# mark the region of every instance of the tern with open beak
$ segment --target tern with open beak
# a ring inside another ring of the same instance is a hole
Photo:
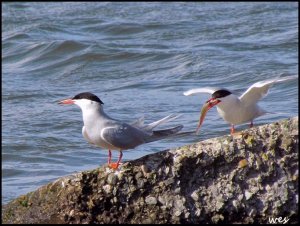
[[[149,124],[144,124],[143,117],[131,123],[126,123],[112,118],[105,113],[103,109],[103,102],[95,95],[89,92],[85,92],[76,95],[72,98],[60,101],[59,104],[67,105],[74,104],[80,107],[82,111],[83,121],[84,125],[82,128],[82,135],[89,143],[109,150],[108,164],[110,168],[117,169],[122,159],[122,150],[132,149],[142,144],[152,142],[172,136],[181,135],[177,133],[184,127],[181,125],[168,129],[160,130],[153,130],[156,126],[172,120],[179,116],[171,115]],[[116,163],[111,163],[111,150],[117,150],[120,152],[118,160]],[[186,135],[189,133],[187,132],[180,134]]]
[[[251,86],[239,97],[233,94],[230,90],[222,88],[214,88],[210,87],[196,88],[187,91],[183,94],[187,96],[199,93],[208,93],[212,95],[212,96],[202,107],[198,126],[196,132],[198,132],[203,122],[207,112],[210,109],[215,105],[219,114],[225,121],[231,124],[231,135],[235,132],[234,126],[248,122],[250,122],[250,127],[254,126],[253,125],[253,120],[258,117],[270,112],[266,111],[257,105],[257,102],[262,98],[267,95],[269,88],[275,83],[277,83],[297,79],[299,76],[288,76],[286,77],[276,78],[257,82]]]

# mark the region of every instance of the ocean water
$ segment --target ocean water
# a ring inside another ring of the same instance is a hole
[[[2,203],[6,203],[19,195],[24,194],[60,177],[84,170],[93,169],[107,162],[107,150],[94,147],[87,143],[81,135],[82,121],[80,109],[76,106],[59,106],[58,101],[86,91],[96,94],[104,103],[105,110],[110,116],[130,122],[144,115],[146,123],[156,120],[172,113],[183,115],[165,126],[184,124],[184,131],[194,130],[197,125],[202,104],[210,97],[206,94],[186,97],[182,93],[188,89],[207,86],[224,87],[242,93],[253,83],[278,76],[298,75],[298,3],[273,2],[261,3],[177,2],[135,2],[114,3],[104,2],[81,2],[43,3],[39,2],[17,3],[2,3]],[[139,146],[135,149],[124,152],[123,161],[135,159],[151,153],[196,142],[229,133],[229,126],[217,113],[216,109],[212,109],[207,115],[199,135],[159,141]],[[269,111],[283,113],[263,116],[255,120],[255,126],[298,115],[298,84],[296,80],[274,85],[267,96],[260,101],[260,106]],[[248,127],[248,124],[235,127],[240,130]],[[113,157],[117,160],[118,153],[113,151]]]

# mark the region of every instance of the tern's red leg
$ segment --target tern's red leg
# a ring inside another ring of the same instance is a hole
[[[111,150],[107,150],[109,151],[108,160],[108,165],[112,164],[111,163],[111,159],[112,155]]]
[[[119,157],[117,162],[115,163],[110,163],[109,166],[113,169],[117,169],[121,161],[123,155],[121,150],[119,156]]]
[[[253,126],[253,121],[251,121],[250,126],[251,129]]]
[[[234,125],[232,123],[231,128],[231,134],[232,136],[235,131]]]

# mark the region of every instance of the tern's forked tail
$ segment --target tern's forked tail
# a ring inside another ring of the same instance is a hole
[[[179,132],[183,127],[183,125],[179,125],[177,126],[172,128],[160,130],[152,131],[152,134],[146,142],[151,142],[162,139],[169,137]]]

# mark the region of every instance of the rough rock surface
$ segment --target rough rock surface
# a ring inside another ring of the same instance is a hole
[[[92,170],[61,178],[38,189],[20,197],[3,206],[2,217],[2,223],[151,223],[269,223],[269,217],[287,217],[290,223],[298,223],[298,117],[270,124],[252,128],[238,133],[234,136],[228,135],[221,137],[210,139],[197,143],[148,155],[136,160],[124,163],[118,171],[108,170],[106,166]]]

